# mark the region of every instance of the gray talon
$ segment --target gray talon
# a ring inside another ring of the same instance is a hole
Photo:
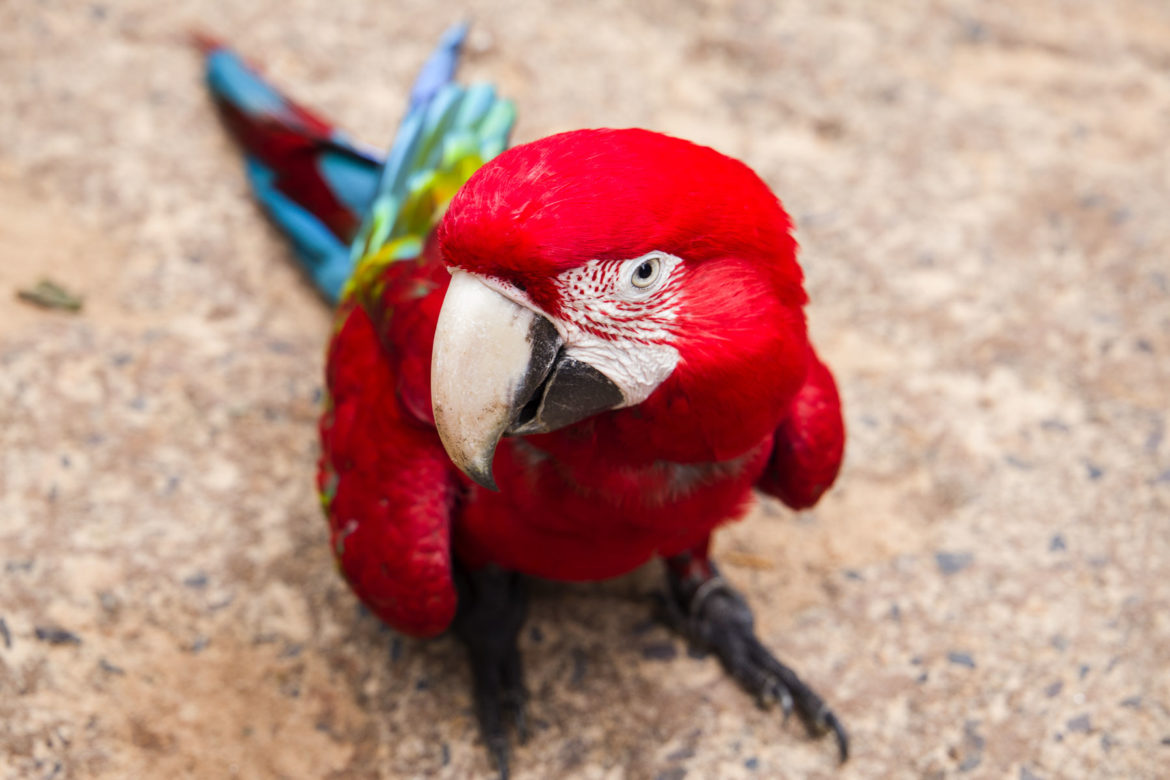
[[[786,725],[791,715],[794,708],[794,704],[792,696],[786,689],[782,689],[782,695],[780,701],[783,714],[783,723]]]

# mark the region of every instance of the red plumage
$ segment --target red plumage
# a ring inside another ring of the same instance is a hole
[[[437,236],[447,263],[516,284],[550,314],[560,311],[554,275],[592,259],[634,257],[653,248],[679,255],[691,266],[677,330],[680,365],[647,400],[634,407],[606,412],[553,433],[501,440],[494,463],[499,493],[474,485],[446,460],[433,426],[429,394],[430,347],[447,278],[432,242],[422,261],[391,264],[382,274],[383,294],[342,310],[329,361],[329,388],[334,407],[322,419],[323,473],[337,475],[337,493],[330,506],[335,541],[355,527],[375,541],[358,547],[347,541],[340,564],[359,594],[386,621],[409,633],[430,634],[442,628],[454,609],[449,568],[431,543],[451,537],[455,556],[472,568],[488,564],[558,580],[594,580],[625,573],[656,555],[673,555],[703,544],[713,528],[740,515],[755,484],[798,508],[812,504],[834,479],[842,455],[843,431],[835,386],[806,339],[801,278],[788,218],[773,194],[747,167],[712,150],[646,131],[580,131],[515,148],[481,169],[453,200]],[[403,593],[427,594],[411,601]]]
[[[667,559],[667,608],[681,633],[714,651],[729,671],[759,702],[780,701],[814,733],[834,733],[844,761],[849,739],[835,714],[754,636],[750,609],[708,559],[711,532],[741,515],[755,487],[798,509],[813,505],[837,477],[845,436],[836,382],[809,342],[804,314],[806,299],[789,217],[768,187],[746,165],[705,147],[645,130],[590,130],[565,133],[506,151],[481,168],[457,193],[417,257],[405,257],[417,236],[384,233],[402,193],[375,201],[365,255],[348,287],[349,243],[360,223],[352,208],[374,188],[377,164],[337,138],[329,124],[272,90],[235,59],[221,57],[209,67],[209,80],[228,125],[253,159],[248,168],[259,197],[293,238],[307,268],[327,296],[342,298],[328,355],[318,480],[338,566],[355,592],[381,619],[400,631],[425,638],[453,628],[470,653],[477,718],[503,776],[509,765],[503,715],[522,725],[525,694],[517,645],[525,602],[517,573],[564,581],[598,580],[622,574],[658,555]],[[445,178],[414,169],[414,209],[443,211],[440,197],[424,188]],[[449,66],[465,31],[455,27],[423,73]],[[213,62],[220,45],[199,41]]]

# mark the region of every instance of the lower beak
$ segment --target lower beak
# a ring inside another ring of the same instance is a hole
[[[591,366],[566,356],[555,327],[544,317],[504,297],[470,273],[455,270],[437,322],[432,359],[432,400],[436,425],[446,451],[457,467],[482,486],[497,490],[492,473],[492,463],[499,440],[505,433],[524,434],[547,432],[621,404],[622,396],[616,385]]]

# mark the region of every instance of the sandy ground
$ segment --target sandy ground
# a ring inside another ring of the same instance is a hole
[[[517,141],[579,126],[645,126],[693,138],[745,159],[773,185],[798,221],[816,339],[842,384],[851,437],[840,485],[815,511],[796,516],[765,501],[718,540],[726,571],[756,606],[762,636],[832,700],[854,734],[854,759],[837,769],[830,746],[751,706],[711,659],[699,659],[648,617],[655,570],[596,587],[541,587],[524,640],[536,733],[514,756],[519,778],[1159,777],[1170,767],[1170,443],[1166,435],[1170,349],[1170,9],[1164,2],[734,2],[550,4],[539,8],[485,0],[467,7],[476,24],[464,75],[496,81],[521,107]],[[184,31],[196,25],[228,37],[300,97],[374,144],[391,137],[408,83],[443,26],[465,12],[424,2],[0,3],[0,296],[0,516],[0,775],[7,777],[487,777],[489,766],[475,732],[461,650],[448,638],[427,643],[396,637],[363,613],[334,571],[312,488],[316,404],[328,314],[291,267],[279,238],[249,201],[239,162],[209,106]],[[86,297],[80,315],[40,311],[11,297],[46,274]]]

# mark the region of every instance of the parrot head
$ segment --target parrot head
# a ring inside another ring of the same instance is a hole
[[[436,425],[452,461],[479,484],[494,488],[491,460],[502,436],[544,434],[588,419],[635,450],[643,447],[664,459],[688,462],[736,457],[770,436],[803,381],[808,358],[802,278],[788,216],[766,184],[745,165],[709,148],[646,130],[584,130],[560,134],[510,149],[480,169],[454,197],[438,229],[439,249],[453,276],[438,319],[432,359],[432,400]]]

